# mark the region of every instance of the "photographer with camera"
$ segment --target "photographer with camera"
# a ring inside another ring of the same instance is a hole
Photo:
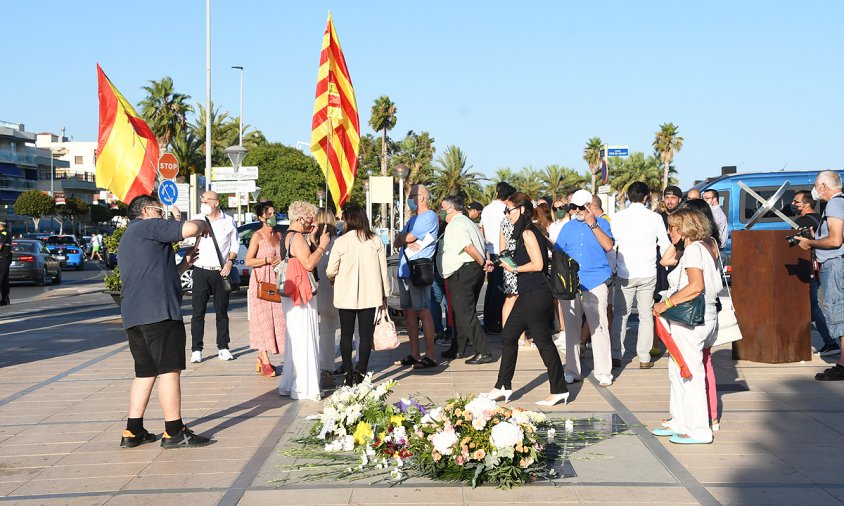
[[[825,317],[819,305],[818,299],[819,281],[813,270],[810,280],[810,291],[811,317],[824,343],[818,352],[818,356],[827,356],[840,354],[840,345],[830,336]],[[798,216],[795,220],[800,229],[809,231],[818,229],[822,218],[815,211],[816,202],[812,197],[810,192],[806,190],[795,192],[794,198],[790,206],[793,213]],[[789,238],[789,244],[797,245],[797,240]],[[809,234],[808,238],[813,237]]]
[[[803,250],[812,249],[820,267],[820,285],[823,290],[825,314],[830,334],[839,338],[844,335],[844,195],[842,195],[842,184],[840,175],[834,171],[823,171],[817,176],[811,196],[828,202],[819,226],[815,231],[815,240],[799,236],[794,236]],[[844,363],[840,356],[838,364],[816,375],[816,381],[831,381],[844,380]]]

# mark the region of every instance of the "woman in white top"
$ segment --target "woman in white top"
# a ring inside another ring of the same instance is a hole
[[[330,254],[326,274],[334,286],[334,304],[338,309],[340,320],[341,333],[340,344],[343,368],[345,375],[345,384],[350,386],[361,382],[368,368],[368,362],[372,348],[376,307],[386,307],[386,300],[390,292],[390,285],[383,242],[370,230],[367,217],[363,209],[358,206],[352,205],[345,207],[342,214],[345,225],[345,233],[336,240]],[[360,346],[356,368],[352,367],[352,344],[356,320],[359,329]]]
[[[713,435],[709,422],[703,353],[705,343],[714,339],[717,332],[717,319],[716,298],[723,287],[717,266],[718,244],[712,239],[709,221],[701,211],[691,208],[682,208],[668,217],[669,235],[672,244],[661,258],[661,264],[667,266],[678,265],[669,275],[669,296],[654,306],[653,313],[657,317],[668,308],[691,301],[703,293],[705,301],[705,316],[703,325],[689,326],[675,322],[669,322],[669,331],[676,343],[692,375],[689,379],[682,378],[675,360],[669,360],[670,400],[669,407],[671,418],[663,423],[663,428],[654,429],[653,434],[660,436],[670,436],[673,443],[686,444],[704,444],[713,442]],[[676,245],[682,245],[680,252]]]
[[[324,254],[317,265],[318,288],[317,301],[317,306],[319,317],[319,340],[321,379],[322,384],[327,387],[334,386],[334,371],[337,345],[336,336],[339,325],[339,315],[334,304],[334,289],[326,274],[329,256],[337,234],[335,215],[325,208],[318,208],[314,221],[317,235],[321,232],[320,227],[328,230],[330,240]]]

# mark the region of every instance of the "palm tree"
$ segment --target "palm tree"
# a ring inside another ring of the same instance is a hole
[[[396,163],[403,163],[411,170],[405,181],[407,191],[414,183],[426,181],[433,175],[433,169],[432,162],[435,151],[434,140],[428,132],[422,132],[418,134],[411,130],[404,139],[397,144],[397,151],[393,158]]]
[[[538,197],[543,189],[543,184],[540,173],[532,167],[528,166],[523,168],[519,173],[515,175],[513,185],[520,191],[534,199]]]
[[[196,137],[192,131],[188,130],[184,130],[175,137],[171,143],[172,147],[172,152],[179,162],[179,176],[188,176],[191,174],[201,173],[204,168],[204,153],[200,139]]]
[[[679,134],[679,127],[670,122],[660,125],[660,130],[656,132],[653,144],[655,151],[658,152],[664,167],[662,183],[663,189],[669,185],[669,167],[676,153],[682,149],[684,139]]]
[[[587,163],[592,174],[591,183],[592,193],[594,193],[596,189],[596,171],[600,168],[603,155],[603,143],[599,137],[593,137],[587,141],[584,151],[584,159]]]
[[[554,164],[550,164],[545,167],[544,171],[540,173],[540,178],[545,187],[546,192],[554,199],[558,198],[564,188],[562,184],[564,172],[567,168]]]
[[[172,78],[165,76],[159,81],[149,81],[149,85],[142,88],[148,94],[139,104],[142,118],[146,121],[155,135],[159,144],[159,148],[163,153],[179,133],[188,126],[187,115],[193,112],[193,108],[188,102],[191,97],[185,94],[174,92]]]
[[[611,159],[609,170],[612,176],[611,183],[612,188],[617,192],[617,198],[620,205],[622,204],[626,191],[633,182],[641,181],[647,184],[651,190],[651,199],[655,204],[661,194],[662,170],[660,166],[660,160],[657,155],[645,157],[643,152],[634,152],[627,158],[623,160],[615,158]],[[676,182],[676,178],[669,178],[670,183]],[[673,167],[669,167],[670,172],[677,173]]]
[[[481,200],[478,201],[485,206],[497,199],[496,181],[485,186],[483,190],[483,194]]]
[[[561,176],[559,182],[559,188],[561,193],[570,193],[576,190],[585,188],[589,181],[589,175],[579,173],[573,169],[567,167],[563,167]]]
[[[481,183],[487,179],[481,174],[476,172],[471,172],[472,166],[467,166],[467,160],[465,155],[459,147],[450,145],[446,149],[441,157],[436,160],[434,179],[429,186],[429,190],[433,198],[440,199],[449,195],[459,195],[471,201],[484,201],[484,190]]]
[[[397,119],[396,120],[397,106],[386,96],[380,96],[375,102],[371,110],[371,117],[369,121],[369,125],[373,130],[382,134],[381,159],[381,175],[386,177],[388,168],[387,151],[388,142],[387,137],[387,131],[392,129],[396,125]],[[387,222],[386,211],[386,204],[381,204],[381,219],[382,227]]]
[[[509,167],[498,168],[493,179],[496,184],[500,182],[506,182],[512,184],[515,177],[512,171]]]
[[[223,126],[223,142],[227,147],[239,144],[240,126],[240,117],[228,117],[226,122]],[[259,130],[255,129],[248,123],[243,126],[243,145],[246,149],[267,144],[268,142],[263,133]]]
[[[237,139],[237,132],[232,138],[232,130],[236,129],[236,124],[231,123],[227,112],[220,112],[220,108],[215,108],[212,102],[210,119],[212,136],[211,142],[212,164],[219,166],[227,163],[227,157],[224,150],[231,145],[229,139]],[[205,137],[206,133],[206,109],[202,104],[198,104],[198,114],[195,121],[191,126],[191,131],[195,137],[199,140],[204,153],[206,141]]]

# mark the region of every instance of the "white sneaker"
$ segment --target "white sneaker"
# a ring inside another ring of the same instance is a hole
[[[233,360],[233,356],[232,355],[228,349],[220,349],[218,353],[218,358],[221,360]]]
[[[191,363],[200,363],[202,359],[202,355],[201,351],[193,351],[191,355]]]

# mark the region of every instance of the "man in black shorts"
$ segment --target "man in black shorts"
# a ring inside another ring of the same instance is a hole
[[[129,448],[155,441],[156,437],[143,427],[143,418],[154,384],[158,378],[158,395],[165,421],[165,430],[161,442],[162,448],[187,448],[207,445],[210,440],[193,432],[181,421],[180,371],[185,369],[186,334],[180,308],[182,293],[179,274],[189,268],[194,259],[191,253],[177,266],[172,244],[188,237],[196,237],[207,233],[207,222],[197,220],[185,222],[164,220],[164,206],[154,197],[143,195],[133,199],[128,208],[129,224],[120,242],[119,268],[121,272],[122,288],[121,314],[135,365],[135,378],[131,386],[127,427],[123,432],[120,446]]]

